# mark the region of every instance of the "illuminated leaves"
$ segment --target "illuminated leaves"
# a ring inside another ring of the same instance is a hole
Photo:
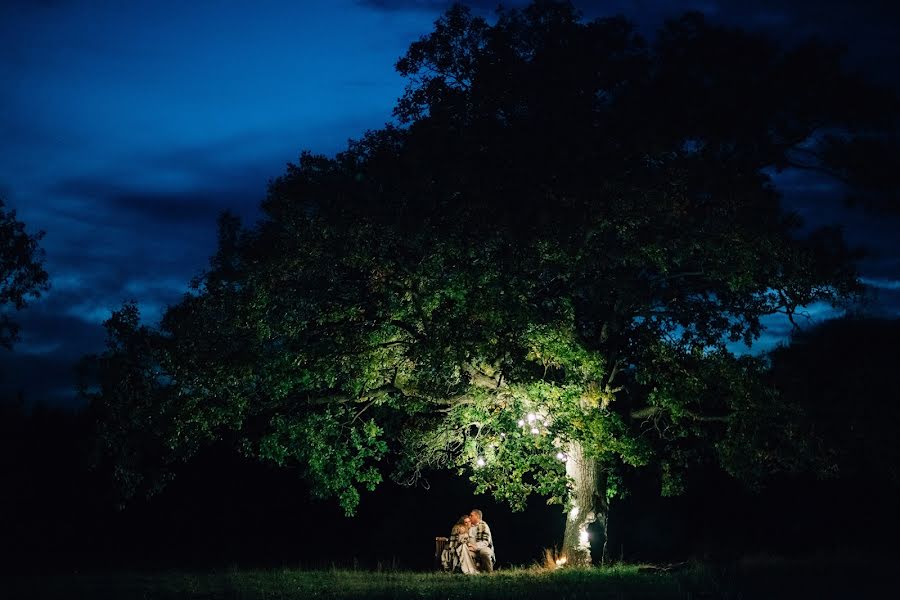
[[[301,467],[315,494],[320,497],[335,497],[348,516],[353,514],[359,502],[361,489],[372,490],[383,480],[375,465],[387,452],[387,444],[382,438],[383,433],[374,420],[350,422],[351,412],[330,406],[322,411],[293,418],[279,416],[272,419],[268,431],[259,441],[255,451],[259,457],[281,466],[292,465]]]

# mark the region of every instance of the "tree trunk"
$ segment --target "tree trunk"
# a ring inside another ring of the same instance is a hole
[[[561,556],[567,565],[592,565],[591,551],[592,544],[600,550],[601,564],[606,562],[607,554],[607,529],[608,503],[605,498],[605,488],[595,459],[585,457],[581,443],[574,442],[569,445],[566,462],[566,473],[574,482],[574,488],[571,494],[571,507],[567,517]]]

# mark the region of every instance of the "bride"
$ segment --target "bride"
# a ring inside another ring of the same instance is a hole
[[[468,548],[468,543],[475,540],[470,540],[469,532],[471,525],[470,519],[468,515],[463,515],[453,526],[446,551],[448,555],[446,563],[451,572],[460,571],[465,574],[473,574],[477,573],[477,568],[471,553]]]

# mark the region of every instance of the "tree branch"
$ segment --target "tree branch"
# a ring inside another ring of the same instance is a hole
[[[475,398],[466,394],[464,394],[436,402],[443,408],[436,408],[434,412],[441,413],[447,413],[454,409],[455,407],[465,405],[470,405],[475,403]]]
[[[719,422],[726,423],[731,421],[734,415],[704,415],[690,410],[686,410],[682,413],[695,421],[700,422]],[[632,419],[641,420],[645,420],[657,416],[661,416],[665,412],[663,408],[658,406],[651,406],[630,412]]]
[[[624,362],[622,359],[617,359],[615,362],[605,385],[605,391],[608,393],[614,393],[614,390],[610,387]],[[616,389],[615,391],[621,390],[621,387]]]
[[[409,324],[402,321],[396,319],[392,319],[389,323],[408,333],[416,339],[422,341],[426,339],[425,335],[418,331],[416,328]]]
[[[470,365],[466,368],[466,372],[469,374],[471,383],[475,386],[490,390],[504,389],[508,386],[503,380],[502,373],[499,373],[497,377],[493,377]]]

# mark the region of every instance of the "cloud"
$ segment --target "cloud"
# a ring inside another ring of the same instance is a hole
[[[867,297],[863,304],[862,311],[864,315],[879,318],[887,318],[892,319],[900,317],[900,283],[895,279],[890,281],[880,281],[875,285],[868,284]]]
[[[60,199],[56,206],[58,213],[71,219],[111,227],[131,226],[138,223],[144,226],[160,225],[178,227],[212,223],[219,212],[227,209],[246,214],[253,214],[263,194],[258,176],[248,181],[239,180],[230,185],[225,181],[204,189],[168,190],[153,191],[142,189],[131,189],[99,179],[78,178],[61,181],[49,191]]]
[[[74,365],[83,354],[102,350],[105,333],[101,325],[125,300],[137,300],[145,323],[157,323],[166,307],[176,302],[188,291],[189,280],[203,269],[215,248],[215,216],[226,207],[253,218],[265,187],[259,178],[223,173],[213,185],[185,190],[132,188],[120,182],[128,177],[102,173],[94,177],[71,177],[48,185],[39,211],[41,225],[49,232],[44,240],[52,288],[44,296],[13,316],[21,325],[22,340],[4,360],[0,375],[0,394],[8,397],[25,389],[27,398],[62,404],[73,403]]]
[[[748,347],[742,342],[733,342],[728,344],[729,350],[738,355],[752,354],[757,355],[770,351],[787,342],[795,327],[784,314],[771,314],[761,320],[763,330],[759,338]],[[823,302],[818,302],[806,307],[800,308],[794,316],[794,321],[800,329],[808,329],[826,321],[844,316],[846,312],[844,308],[835,307]]]
[[[216,216],[228,209],[250,224],[260,217],[259,202],[265,196],[267,180],[281,173],[286,162],[296,157],[301,147],[323,145],[309,142],[327,140],[328,149],[338,149],[350,135],[377,124],[371,113],[308,125],[301,134],[288,128],[283,132],[259,131],[224,137],[201,144],[177,143],[163,150],[128,149],[100,168],[84,169],[69,164],[67,169],[45,170],[39,184],[10,186],[9,200],[31,232],[43,228],[47,233],[43,241],[52,288],[45,296],[14,316],[21,325],[23,340],[7,361],[10,383],[0,382],[0,392],[29,386],[27,378],[41,372],[41,367],[27,365],[48,365],[46,375],[29,394],[58,396],[71,387],[71,375],[61,364],[73,365],[85,353],[101,350],[104,332],[100,324],[127,300],[137,300],[145,323],[157,323],[167,306],[180,301],[191,279],[201,273],[216,248]]]
[[[8,353],[0,364],[0,403],[22,395],[27,404],[39,403],[56,406],[74,407],[79,405],[76,388],[77,382],[75,364],[69,356],[56,353],[34,355],[19,353]]]
[[[454,0],[358,0],[358,4],[371,9],[390,12],[401,11],[422,11],[439,13],[444,11],[455,3]],[[493,12],[500,3],[496,0],[471,0],[463,3],[477,12]],[[529,3],[521,0],[514,0],[501,3],[505,6],[515,8]]]
[[[0,350],[0,402],[23,394],[27,403],[39,402],[61,406],[73,406],[77,404],[75,389],[76,382],[75,365],[84,354],[102,350],[105,331],[97,324],[88,322],[83,319],[65,314],[61,307],[67,302],[65,293],[57,297],[48,296],[24,310],[18,312],[13,316],[21,325],[21,340],[12,351]]]
[[[845,191],[843,186],[822,175],[793,169],[773,175],[773,181],[782,194],[786,208],[797,213],[804,221],[803,233],[825,226],[840,226],[847,244],[852,248],[860,250],[865,254],[857,266],[863,283],[870,287],[868,301],[863,309],[873,311],[880,316],[894,316],[900,311],[900,295],[888,293],[897,289],[889,287],[897,281],[897,275],[900,271],[900,241],[895,233],[900,229],[900,215],[875,213],[851,206],[844,200]]]
[[[22,327],[22,342],[16,346],[16,351],[23,354],[45,354],[64,355],[72,358],[79,357],[84,351],[82,344],[86,344],[93,351],[100,347],[105,335],[103,329],[90,322],[64,314],[60,309],[60,305],[65,303],[65,299],[56,299],[37,304],[18,313],[15,317]]]
[[[886,279],[880,278],[862,277],[861,280],[865,285],[875,288],[887,290],[900,290],[900,279]]]

